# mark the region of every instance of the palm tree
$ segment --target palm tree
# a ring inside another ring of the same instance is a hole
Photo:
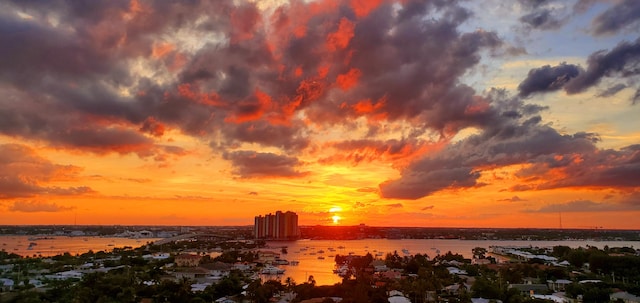
[[[289,277],[288,276],[285,280],[286,287],[288,291],[291,291],[296,284],[293,278]]]

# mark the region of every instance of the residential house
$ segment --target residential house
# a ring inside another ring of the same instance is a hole
[[[370,265],[372,266],[375,272],[381,272],[389,270],[389,269],[386,265],[384,260],[373,260]]]
[[[77,279],[81,279],[83,275],[83,272],[78,271],[74,270],[70,270],[68,271],[58,272],[53,274],[47,275],[45,277],[52,280],[58,280]]]
[[[176,256],[174,260],[175,260],[176,265],[180,267],[194,267],[198,266],[203,256],[191,254],[181,254]]]
[[[236,303],[236,301],[226,296],[225,296],[213,301],[216,303]]]
[[[560,279],[556,280],[547,280],[547,285],[554,291],[565,291],[567,285],[573,284],[572,283],[572,281],[564,279]]]
[[[625,303],[640,303],[640,297],[629,293],[625,291],[620,291],[614,293],[610,295],[610,300],[614,302],[621,300]]]
[[[392,280],[398,280],[402,278],[402,274],[400,271],[392,269],[384,272],[380,272],[379,275],[382,278],[384,278]]]
[[[471,264],[480,265],[486,265],[491,264],[491,260],[489,259],[484,259],[474,258],[471,260]]]
[[[443,292],[444,292],[450,295],[454,295],[457,296],[465,293],[470,292],[471,286],[470,284],[462,283],[458,283],[456,284],[452,284],[445,287],[444,286]]]
[[[221,262],[216,262],[214,263],[210,263],[202,264],[200,267],[205,269],[209,271],[208,275],[205,277],[208,279],[218,280],[229,275],[231,270],[233,266],[229,264]]]
[[[541,295],[535,294],[531,296],[532,298],[545,300],[550,301],[552,301],[556,303],[565,303],[570,302],[565,298],[563,298],[559,296],[555,295]]]
[[[507,287],[510,288],[514,288],[519,290],[523,295],[528,296],[526,295],[541,294],[546,294],[550,291],[549,290],[548,286],[545,284],[511,284]]]
[[[191,267],[187,268],[176,268],[175,273],[174,271],[174,276],[177,280],[184,279],[188,279],[195,280],[203,278],[206,278],[209,274],[209,270],[199,267]]]
[[[411,303],[411,302],[407,297],[406,298],[402,292],[395,290],[393,290],[389,292],[388,302],[391,303]]]
[[[468,273],[464,270],[460,269],[456,267],[447,267],[447,271],[448,270],[450,274],[457,275],[467,275]]]
[[[9,291],[13,290],[14,285],[14,281],[11,279],[4,278],[0,278],[0,289],[2,289],[4,291]]]

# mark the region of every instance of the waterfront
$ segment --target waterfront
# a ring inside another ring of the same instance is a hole
[[[581,240],[545,241],[517,241],[485,240],[403,239],[399,240],[381,239],[364,239],[339,241],[329,240],[314,240],[280,241],[267,242],[268,248],[263,249],[280,253],[283,246],[287,247],[287,254],[281,254],[281,259],[300,261],[298,266],[287,265],[279,266],[287,271],[282,275],[265,277],[279,279],[284,282],[287,277],[291,277],[296,283],[304,283],[312,274],[317,285],[331,285],[341,282],[341,278],[332,272],[335,266],[334,259],[336,254],[345,255],[352,253],[356,255],[363,255],[367,253],[374,255],[378,254],[377,258],[383,258],[386,254],[396,251],[400,256],[404,256],[403,249],[407,250],[409,254],[427,254],[431,259],[439,253],[444,254],[450,251],[455,254],[460,254],[467,258],[472,258],[471,250],[476,247],[483,247],[487,249],[491,246],[526,246],[541,247],[568,246],[572,248],[594,246],[601,249],[605,246],[614,247],[640,247],[640,241],[603,241]],[[325,259],[318,259],[321,255]],[[329,247],[335,250],[330,252]],[[324,251],[322,254],[317,251]]]
[[[135,238],[113,237],[96,237],[88,236],[84,237],[56,236],[25,236],[11,235],[9,236],[0,236],[0,249],[10,253],[14,253],[22,256],[29,257],[39,256],[46,257],[58,255],[67,252],[73,255],[85,253],[90,250],[97,251],[109,251],[115,248],[130,247],[136,248],[151,242],[158,240],[158,238]]]
[[[385,239],[365,239],[361,240],[319,240],[273,241],[267,242],[267,247],[262,249],[281,253],[282,247],[286,247],[288,254],[281,254],[281,258],[290,261],[299,261],[299,265],[280,265],[286,270],[283,275],[275,276],[264,276],[265,279],[275,278],[284,282],[289,276],[297,283],[303,283],[312,275],[318,285],[332,285],[340,282],[341,278],[333,273],[335,254],[346,255],[351,254],[362,255],[370,253],[378,258],[384,258],[385,254],[397,251],[400,256],[406,255],[404,249],[410,254],[426,254],[433,259],[438,253],[443,254],[449,251],[455,254],[460,254],[467,258],[471,258],[471,250],[476,247],[505,246],[520,246],[550,247],[562,245],[573,248],[590,246],[594,246],[601,249],[606,246],[613,247],[640,247],[640,241],[603,241],[581,240],[545,241],[481,240],[407,239],[396,240]],[[39,256],[46,257],[61,254],[68,252],[73,255],[85,253],[90,250],[97,251],[108,251],[127,246],[136,248],[159,239],[155,238],[140,239],[117,237],[99,237],[37,236],[0,236],[0,249],[28,257]]]

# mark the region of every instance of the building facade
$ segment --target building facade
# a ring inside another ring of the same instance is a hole
[[[274,214],[268,214],[264,216],[256,216],[254,222],[254,234],[256,239],[274,239],[279,240],[296,239],[301,235],[298,227],[298,217],[296,213],[288,211],[284,212],[278,211]]]

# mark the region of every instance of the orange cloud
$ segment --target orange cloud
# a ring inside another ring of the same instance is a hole
[[[306,79],[301,81],[296,91],[296,95],[286,104],[282,108],[284,114],[288,116],[292,115],[299,107],[303,106],[312,102],[320,98],[324,94],[325,88],[325,84],[317,79]]]
[[[380,0],[351,0],[351,6],[355,13],[358,18],[364,17],[377,7],[379,6],[382,1]]]
[[[327,143],[325,148],[333,148],[338,151],[330,156],[320,159],[319,163],[327,165],[346,162],[355,165],[366,162],[383,161],[389,161],[393,163],[395,168],[399,168],[404,166],[414,158],[441,149],[442,143],[430,144],[425,142],[405,140],[406,141],[394,140],[381,141],[379,140],[346,140],[348,141],[333,142]]]
[[[359,78],[362,74],[360,70],[356,68],[351,68],[347,73],[338,75],[336,80],[337,84],[341,89],[345,91],[348,90],[357,84]]]
[[[464,112],[466,115],[470,115],[479,114],[487,112],[490,108],[490,103],[482,98],[476,95],[473,99],[473,103],[468,104]]]
[[[327,43],[327,47],[330,51],[334,51],[346,48],[354,35],[355,24],[343,17],[340,22],[337,31],[329,34],[326,41]]]
[[[130,1],[129,10],[130,12],[136,14],[143,12],[143,8],[141,4],[140,4],[138,0],[132,0]]]
[[[148,117],[143,123],[143,124],[140,129],[140,131],[146,132],[152,135],[157,137],[161,137],[164,133],[165,129],[165,126],[154,118],[155,117]]]
[[[225,105],[220,99],[217,93],[213,92],[209,93],[202,93],[195,91],[190,83],[184,83],[178,85],[178,94],[183,97],[200,104],[212,106],[217,106],[221,107]]]
[[[240,104],[234,115],[225,119],[225,122],[242,123],[250,121],[254,121],[260,119],[265,113],[268,110],[272,107],[272,100],[270,96],[259,90],[257,88],[254,94],[255,100],[244,102]]]
[[[232,40],[232,43],[236,43],[240,41],[253,39],[256,29],[260,24],[260,14],[258,10],[255,6],[251,5],[246,5],[233,11],[232,11],[230,20],[231,22],[233,32],[231,40]]]
[[[379,102],[374,105],[372,103],[370,99],[366,99],[368,100],[362,100],[352,106],[352,107],[357,114],[366,114],[374,112],[374,110],[380,109],[384,106],[384,102]]]
[[[77,181],[82,168],[71,165],[61,165],[53,163],[37,154],[33,149],[25,145],[13,144],[0,144],[0,199],[7,199],[31,197],[41,195],[79,195],[92,192],[90,188],[83,186],[62,188],[54,185],[57,182]]]
[[[175,49],[174,45],[170,43],[154,43],[153,47],[152,48],[152,57],[156,59],[159,59],[164,57],[170,53]]]

